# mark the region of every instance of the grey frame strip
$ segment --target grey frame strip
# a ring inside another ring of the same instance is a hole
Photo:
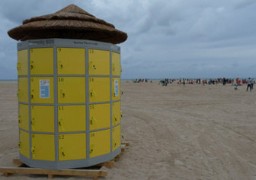
[[[88,51],[89,53],[89,48],[87,47],[85,47],[85,73],[86,79],[85,77],[86,81],[86,124],[85,122],[86,126],[86,159],[89,159],[90,157],[90,109],[89,105],[90,107],[89,96],[90,92],[89,87],[89,55]]]
[[[54,72],[54,84],[53,82],[54,90],[54,135],[55,153],[55,161],[58,162],[59,158],[59,146],[58,131],[59,133],[58,124],[58,78],[57,73],[58,75],[57,68],[57,48],[54,44],[53,49],[53,56]]]

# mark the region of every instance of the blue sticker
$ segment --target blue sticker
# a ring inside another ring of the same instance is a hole
[[[40,91],[40,98],[49,98],[50,96],[50,80],[40,80],[39,84],[40,82],[40,89],[39,87]]]
[[[116,96],[114,97],[119,96],[119,84],[118,80],[114,80],[114,96]]]

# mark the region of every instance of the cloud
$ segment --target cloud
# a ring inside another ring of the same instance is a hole
[[[70,3],[74,3],[97,17],[105,20],[115,25],[117,29],[123,30],[128,33],[128,40],[120,45],[122,53],[123,78],[149,77],[153,77],[157,78],[170,76],[175,77],[194,76],[198,77],[223,76],[252,76],[256,77],[256,72],[251,69],[256,66],[255,60],[256,56],[255,50],[256,30],[255,12],[256,4],[254,0],[217,0],[213,1],[191,0],[143,0],[139,1],[131,0],[123,0],[121,5],[119,0],[93,0],[83,1],[79,0],[61,1],[44,0],[39,2],[34,0],[21,1],[19,0],[2,0],[0,3],[0,16],[2,24],[0,31],[0,49],[2,53],[0,57],[0,62],[1,72],[5,72],[7,77],[16,77],[16,71],[13,67],[16,63],[16,41],[10,39],[6,33],[9,29],[21,24],[23,20],[32,17],[52,13],[62,8]]]

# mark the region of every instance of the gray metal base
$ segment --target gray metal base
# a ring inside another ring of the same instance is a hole
[[[20,154],[20,159],[22,162],[30,167],[38,168],[51,169],[59,169],[78,168],[88,167],[96,165],[100,163],[101,163],[112,160],[113,159],[121,152],[121,147],[110,153],[109,154],[97,157],[83,160],[77,160],[59,161],[51,161],[33,160],[29,159],[21,155]]]

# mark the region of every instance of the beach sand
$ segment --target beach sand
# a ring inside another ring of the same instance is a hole
[[[129,143],[128,147],[119,159],[111,169],[103,168],[108,172],[108,176],[103,179],[110,180],[130,179],[137,180],[153,180],[158,179],[165,180],[169,179],[188,180],[231,180],[256,180],[256,89],[251,92],[246,92],[246,85],[238,87],[235,91],[233,86],[229,85],[224,86],[220,85],[178,85],[175,83],[166,87],[160,86],[157,82],[151,83],[133,83],[125,80],[122,84],[122,111],[123,115],[122,124],[122,129],[123,141]],[[12,160],[18,157],[18,135],[16,83],[0,82],[0,167],[13,166]],[[35,176],[30,176],[17,175],[6,178],[0,175],[0,179],[33,179]],[[71,177],[63,178],[57,177],[53,179],[84,179],[82,178]],[[47,179],[45,176],[36,176],[38,180]]]

